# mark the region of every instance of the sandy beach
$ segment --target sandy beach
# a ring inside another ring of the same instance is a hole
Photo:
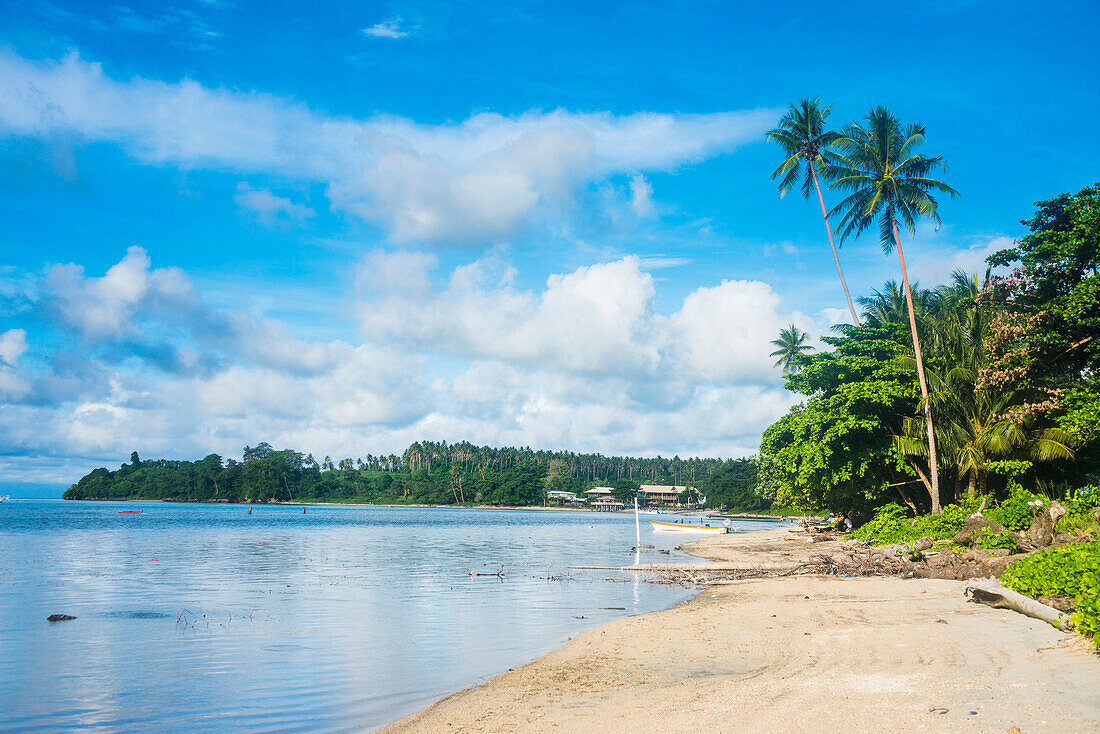
[[[538,660],[451,695],[383,729],[387,732],[657,732],[684,729],[709,732],[959,732],[1100,732],[1100,661],[1079,639],[1022,615],[967,602],[960,581],[874,577],[793,576],[738,581],[716,586],[667,611],[622,619],[585,633]],[[823,547],[783,528],[758,533],[707,538],[686,548],[722,566],[778,569],[803,562]]]

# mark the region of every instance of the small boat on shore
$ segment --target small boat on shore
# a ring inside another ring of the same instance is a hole
[[[120,510],[116,512],[119,514],[141,514],[144,512],[141,510]]]
[[[695,525],[684,523],[671,523],[652,520],[649,521],[654,531],[671,531],[688,532],[708,534],[727,534],[728,528],[721,526]]]

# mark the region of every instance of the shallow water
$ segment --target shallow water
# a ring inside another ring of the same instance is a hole
[[[255,506],[251,516],[244,505],[11,501],[0,503],[0,731],[232,731],[236,732],[355,731],[377,727],[450,692],[537,657],[582,631],[618,617],[665,608],[688,596],[688,591],[613,572],[570,572],[569,564],[623,565],[634,561],[635,526],[631,514],[360,507]],[[643,519],[643,541],[664,549],[688,539],[678,534],[651,533]],[[656,562],[686,558],[648,551],[641,560]],[[737,522],[738,531],[772,527],[768,522]],[[56,612],[75,615],[77,620],[49,623],[45,617]],[[503,565],[505,578],[469,576],[471,571],[495,572]],[[143,509],[142,515],[118,515],[118,509]]]

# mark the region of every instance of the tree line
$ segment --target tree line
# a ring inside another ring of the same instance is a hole
[[[219,502],[318,501],[400,504],[482,504],[517,506],[546,504],[548,490],[582,493],[597,484],[613,487],[616,497],[628,501],[642,483],[690,485],[707,496],[710,506],[736,504],[747,509],[762,506],[753,489],[755,460],[749,459],[725,460],[709,458],[641,458],[505,447],[476,446],[470,443],[426,442],[416,442],[399,456],[395,454],[335,460],[327,456],[322,459],[290,449],[277,450],[265,442],[244,448],[241,461],[213,453],[197,461],[142,460],[136,451],[118,469],[96,468],[63,493],[66,499],[134,499]]]

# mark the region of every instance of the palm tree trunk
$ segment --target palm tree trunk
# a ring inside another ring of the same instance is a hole
[[[976,471],[971,470],[970,474],[968,488],[968,498],[973,499],[976,495],[976,488],[977,482]]]
[[[930,491],[932,507],[932,514],[940,514],[941,510],[939,493],[938,464],[932,414],[916,322],[911,290],[895,217],[891,209],[889,215],[896,247],[899,255],[911,331],[926,423],[929,452],[930,478]]]
[[[854,325],[859,326],[860,321],[856,313],[841,267],[839,260],[838,251],[835,245],[833,235],[819,184],[813,166],[810,166],[811,175],[819,198],[819,202],[821,206],[824,221],[839,277],[845,294]]]

